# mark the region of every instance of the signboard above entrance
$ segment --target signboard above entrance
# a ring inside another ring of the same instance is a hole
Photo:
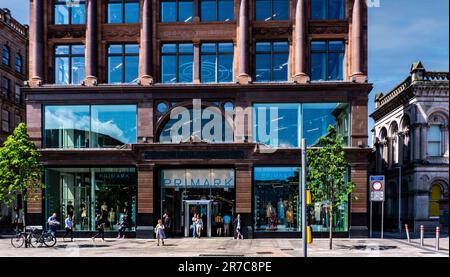
[[[235,173],[234,169],[167,169],[161,171],[161,187],[166,188],[233,188],[235,185]]]

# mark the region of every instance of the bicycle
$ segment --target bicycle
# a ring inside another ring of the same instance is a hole
[[[30,234],[26,232],[20,231],[16,231],[16,233],[11,239],[11,243],[14,248],[21,248],[27,241]]]
[[[30,243],[34,248],[43,246],[44,245],[47,247],[51,247],[55,246],[57,242],[56,238],[53,234],[49,232],[44,230],[40,233],[35,232],[35,230],[33,230],[31,235],[29,239],[30,239]]]

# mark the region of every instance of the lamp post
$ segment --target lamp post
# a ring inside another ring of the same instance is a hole
[[[302,247],[303,257],[307,258],[307,228],[306,223],[307,225],[306,214],[306,160],[306,143],[305,139],[301,139],[301,159],[302,161],[301,166],[302,170],[301,179],[301,202],[302,224]]]
[[[401,189],[402,189],[401,182],[401,175],[402,173],[401,166],[399,166],[395,168],[398,168],[398,224],[398,231],[400,234],[402,229],[401,224]]]

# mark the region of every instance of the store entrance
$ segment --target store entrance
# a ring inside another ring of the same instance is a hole
[[[184,200],[185,210],[185,237],[193,237],[194,228],[193,221],[193,216],[197,216],[202,219],[203,225],[201,232],[201,237],[211,237],[211,200]]]

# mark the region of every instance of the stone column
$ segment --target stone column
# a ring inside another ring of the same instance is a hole
[[[442,126],[441,131],[443,135],[443,154],[445,157],[449,157],[449,139],[448,126],[449,125],[445,126],[446,125]]]
[[[305,9],[305,0],[297,0],[295,14],[295,26],[294,30],[295,46],[295,71],[294,82],[299,83],[306,83],[310,81],[309,76],[305,72],[305,54],[306,50],[305,43],[306,36],[305,27],[305,20],[306,16]]]
[[[240,4],[239,13],[239,28],[238,35],[239,63],[237,81],[237,83],[242,84],[247,84],[251,83],[251,78],[248,73],[249,69],[248,64],[249,49],[248,51],[249,44],[248,42],[249,32],[248,5],[247,0],[241,0]]]
[[[86,36],[86,55],[85,61],[86,71],[85,86],[96,86],[97,84],[97,49],[97,14],[97,0],[89,0],[85,3],[87,4],[86,13],[87,11]]]
[[[44,0],[34,0],[33,3],[31,19],[31,28],[30,32],[31,36],[30,41],[31,51],[31,63],[32,65],[30,75],[31,75],[30,86],[41,86],[43,79],[43,61],[44,57],[43,38],[43,4]]]
[[[193,83],[196,84],[200,84],[200,41],[197,40],[193,42]]]
[[[361,0],[354,0],[353,10],[352,17],[352,72],[353,70],[352,76],[352,80],[356,82],[366,82],[366,77],[363,72],[362,67],[362,5]]]
[[[427,124],[422,124],[421,127],[420,137],[421,139],[421,158],[422,160],[426,160],[427,158],[427,149],[428,139],[427,141],[428,128]]]
[[[140,84],[144,86],[148,86],[153,84],[154,80],[152,76],[152,65],[153,67],[152,58],[152,0],[143,0],[142,5],[142,20],[141,43],[141,64],[142,62],[141,71]]]
[[[141,238],[151,238],[153,227],[155,222],[153,217],[154,211],[154,182],[157,178],[154,178],[154,164],[143,164],[141,165],[137,164],[138,189],[137,196],[138,200],[137,215],[137,224],[136,237]]]
[[[420,144],[421,140],[420,124],[414,124],[413,127],[413,146],[412,148],[414,149],[413,156],[413,160],[420,160],[421,158],[420,152],[421,150]]]

